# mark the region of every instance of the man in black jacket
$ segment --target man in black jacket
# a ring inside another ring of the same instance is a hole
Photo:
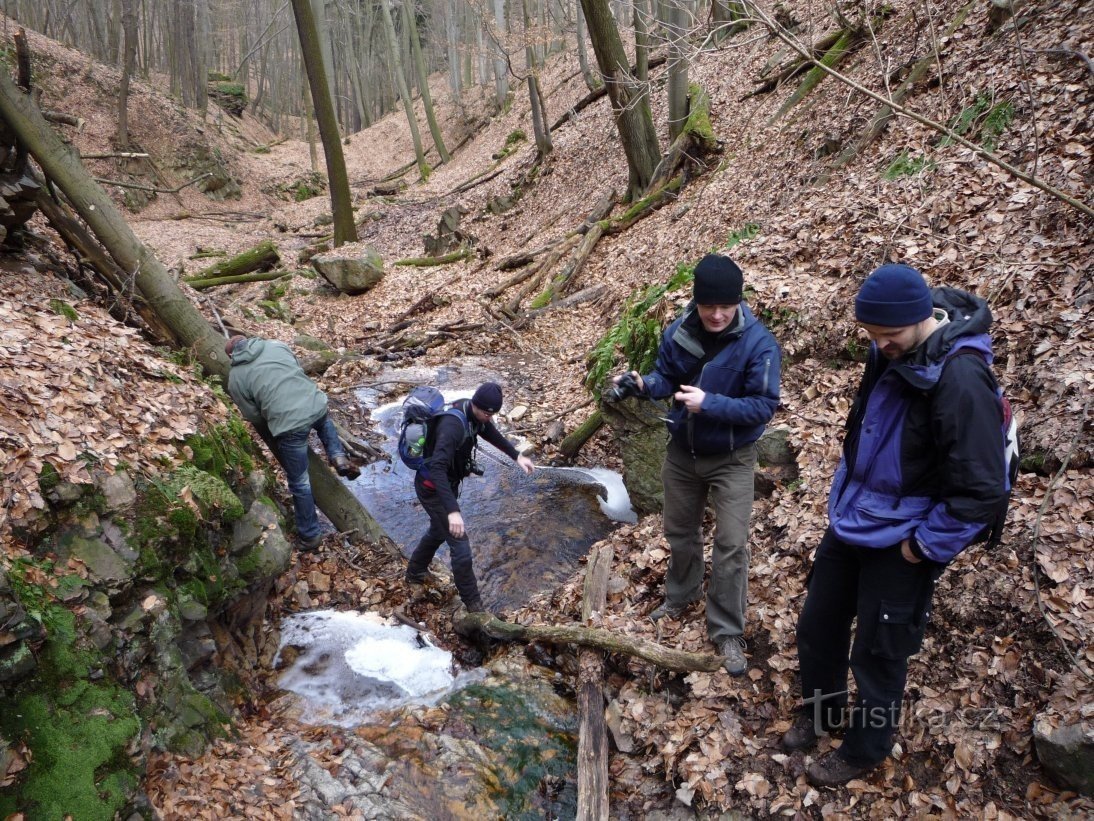
[[[470,400],[457,400],[450,409],[431,420],[432,431],[426,444],[426,464],[415,476],[415,494],[429,516],[429,528],[411,555],[406,574],[407,584],[422,584],[430,563],[443,542],[449,545],[453,575],[459,596],[469,612],[486,612],[481,600],[473,568],[470,544],[458,502],[460,484],[474,469],[473,453],[478,435],[514,460],[527,475],[535,470],[532,460],[520,454],[493,424],[492,418],[502,407],[502,390],[498,384],[488,381],[478,387]]]

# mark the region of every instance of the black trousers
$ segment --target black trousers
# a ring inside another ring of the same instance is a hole
[[[807,596],[796,628],[804,711],[813,717],[818,730],[826,730],[846,722],[846,731],[839,755],[853,765],[872,766],[881,762],[891,751],[893,734],[898,725],[910,657],[920,649],[929,615],[934,585],[945,566],[928,561],[910,563],[902,557],[899,545],[880,549],[856,547],[843,542],[829,529],[821,540],[807,583]],[[857,698],[851,710],[846,712],[849,668],[857,685]],[[857,620],[852,645],[852,620]]]
[[[466,535],[462,538],[456,538],[449,532],[448,515],[436,491],[424,485],[419,473],[415,478],[416,495],[429,517],[429,529],[420,540],[410,558],[406,575],[411,578],[420,578],[424,576],[436,552],[443,543],[448,543],[454,580],[459,596],[466,606],[480,603],[480,595],[474,571],[470,543]]]

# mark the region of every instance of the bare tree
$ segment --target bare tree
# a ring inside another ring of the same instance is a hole
[[[312,11],[310,0],[291,0],[300,40],[301,51],[308,78],[325,155],[334,226],[334,246],[356,241],[357,237],[347,174],[336,117],[333,108]]]

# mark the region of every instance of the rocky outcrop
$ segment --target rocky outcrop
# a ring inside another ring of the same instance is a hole
[[[1035,721],[1033,731],[1035,749],[1042,765],[1060,785],[1077,791],[1087,796],[1094,796],[1094,725],[1089,721],[1076,721],[1072,723],[1063,723],[1043,715]]]
[[[231,710],[226,674],[213,663],[219,649],[216,637],[228,633],[221,624],[240,608],[261,613],[270,581],[289,566],[291,551],[276,504],[266,496],[269,477],[254,468],[253,447],[241,428],[228,427],[189,440],[193,461],[154,476],[129,476],[125,470],[96,472],[91,484],[60,482],[47,471],[40,482],[51,525],[0,574],[0,702],[14,707],[0,710],[0,818],[21,812],[28,817],[110,818],[139,804],[138,788],[147,753],[155,748],[197,755],[229,725]]]

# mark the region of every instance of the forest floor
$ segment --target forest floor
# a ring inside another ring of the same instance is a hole
[[[345,151],[362,242],[389,262],[383,282],[362,297],[341,296],[314,278],[296,277],[280,299],[294,321],[255,319],[268,286],[254,284],[194,294],[200,307],[247,332],[286,340],[308,333],[351,355],[385,339],[404,318],[421,331],[471,326],[415,360],[430,367],[466,356],[520,355],[526,366],[506,375],[507,406],[523,404],[537,462],[559,458],[545,431],[559,417],[570,431],[587,416],[586,357],[633,293],[667,279],[678,266],[744,237],[730,252],[744,269],[752,307],[771,327],[784,349],[782,405],[772,424],[788,429],[800,477],[757,500],[753,516],[747,676],[663,674],[624,658],[611,658],[606,688],[619,713],[614,735],[633,751],[611,753],[611,798],[621,818],[688,804],[703,816],[730,809],[748,815],[1060,817],[1094,814],[1094,803],[1052,784],[1031,745],[1033,720],[1089,725],[1094,659],[1094,483],[1087,401],[1094,384],[1090,221],[1069,207],[904,117],[822,187],[814,182],[830,166],[829,142],[846,144],[872,117],[877,106],[829,78],[785,119],[765,125],[796,84],[745,98],[779,45],[756,31],[696,55],[691,75],[712,97],[712,124],[724,148],[675,200],[623,233],[604,238],[570,289],[605,286],[597,300],[537,314],[517,327],[496,317],[512,289],[491,301],[483,294],[511,276],[497,262],[556,239],[580,224],[601,194],[626,188],[627,168],[605,99],[554,131],[554,151],[538,165],[529,139],[497,160],[514,133],[532,134],[524,85],[503,114],[481,88],[454,102],[438,82],[441,120],[450,147],[471,138],[423,183],[410,171],[396,196],[375,196],[374,186],[413,158],[406,120],[397,113],[346,139]],[[942,578],[924,650],[914,659],[897,751],[882,769],[841,789],[817,791],[805,783],[803,755],[784,755],[777,743],[796,706],[794,628],[811,554],[824,528],[826,497],[851,396],[861,370],[851,304],[861,277],[887,259],[917,264],[934,283],[966,288],[988,298],[995,315],[996,370],[1023,423],[1023,451],[1040,455],[1041,466],[1020,476],[1003,547],[962,553]],[[1094,46],[1094,22],[1079,0],[1029,3],[1021,32],[985,33],[987,6],[974,8],[953,34],[933,41],[945,57],[943,78],[923,82],[908,104],[939,121],[963,123],[1007,159],[1086,200],[1090,189],[1092,83],[1083,61],[1052,54],[1058,47],[1089,54]],[[236,252],[273,238],[286,268],[326,229],[330,201],[321,195],[295,203],[291,191],[313,173],[306,141],[279,139],[247,115],[239,121],[212,108],[202,123],[145,83],[135,83],[130,116],[136,145],[157,159],[156,173],[131,162],[88,161],[96,176],[186,182],[187,168],[171,164],[199,145],[216,151],[241,185],[241,198],[215,203],[192,188],[156,197],[129,220],[135,231],[179,275],[200,270],[199,250]],[[75,478],[79,469],[62,444],[72,434],[117,461],[153,470],[162,452],[140,448],[190,430],[209,409],[200,384],[172,365],[172,396],[141,390],[153,352],[136,337],[110,355],[128,364],[129,397],[102,396],[98,426],[90,431],[77,411],[89,399],[62,394],[47,437],[15,402],[0,409],[0,426],[34,455],[4,468],[14,488],[48,461]],[[249,817],[282,817],[295,789],[283,771],[295,727],[255,701],[231,742],[219,742],[199,761],[157,757],[146,787],[166,816],[220,817],[245,783],[264,778],[266,803],[248,808]],[[613,533],[616,578],[601,627],[709,653],[700,605],[683,622],[657,628],[644,617],[660,601],[668,553],[656,515]],[[319,554],[303,556],[281,582],[272,607],[282,612],[314,606],[369,607],[385,614],[408,606],[397,565],[331,536]],[[81,306],[86,345],[29,344],[54,330],[46,302],[66,292],[59,280],[34,279],[16,262],[6,269],[0,306],[5,346],[20,345],[19,378],[29,385],[93,350],[96,322],[107,336],[112,321],[104,311]],[[64,134],[82,153],[110,150],[117,71],[33,35],[30,49],[42,66],[43,107],[79,113],[86,124]],[[845,69],[872,87],[925,50],[962,8],[956,0],[942,0],[928,26],[905,1]],[[423,255],[422,239],[452,205],[465,210],[460,229],[473,239],[474,257],[436,269],[391,265],[390,261]],[[346,356],[321,377],[344,425],[363,434],[369,427],[352,394],[381,367],[375,359]],[[587,93],[570,51],[551,58],[542,83],[553,120]],[[581,573],[568,584],[504,618],[523,622],[580,617]],[[603,430],[580,452],[578,463],[618,467],[618,444]],[[833,26],[821,3],[794,3],[804,36],[817,40]],[[999,134],[985,135],[986,101],[1010,103],[1014,118]],[[33,502],[8,489],[5,527],[33,516]],[[408,607],[461,653],[446,617]],[[661,134],[665,129],[663,75],[654,74],[653,110]],[[28,253],[64,261],[51,244],[34,240]],[[513,208],[496,215],[486,206],[500,196],[516,198]],[[496,169],[499,176],[457,194],[461,184]],[[659,308],[667,315],[688,300],[680,291]],[[140,417],[124,409],[134,399],[145,406]]]

